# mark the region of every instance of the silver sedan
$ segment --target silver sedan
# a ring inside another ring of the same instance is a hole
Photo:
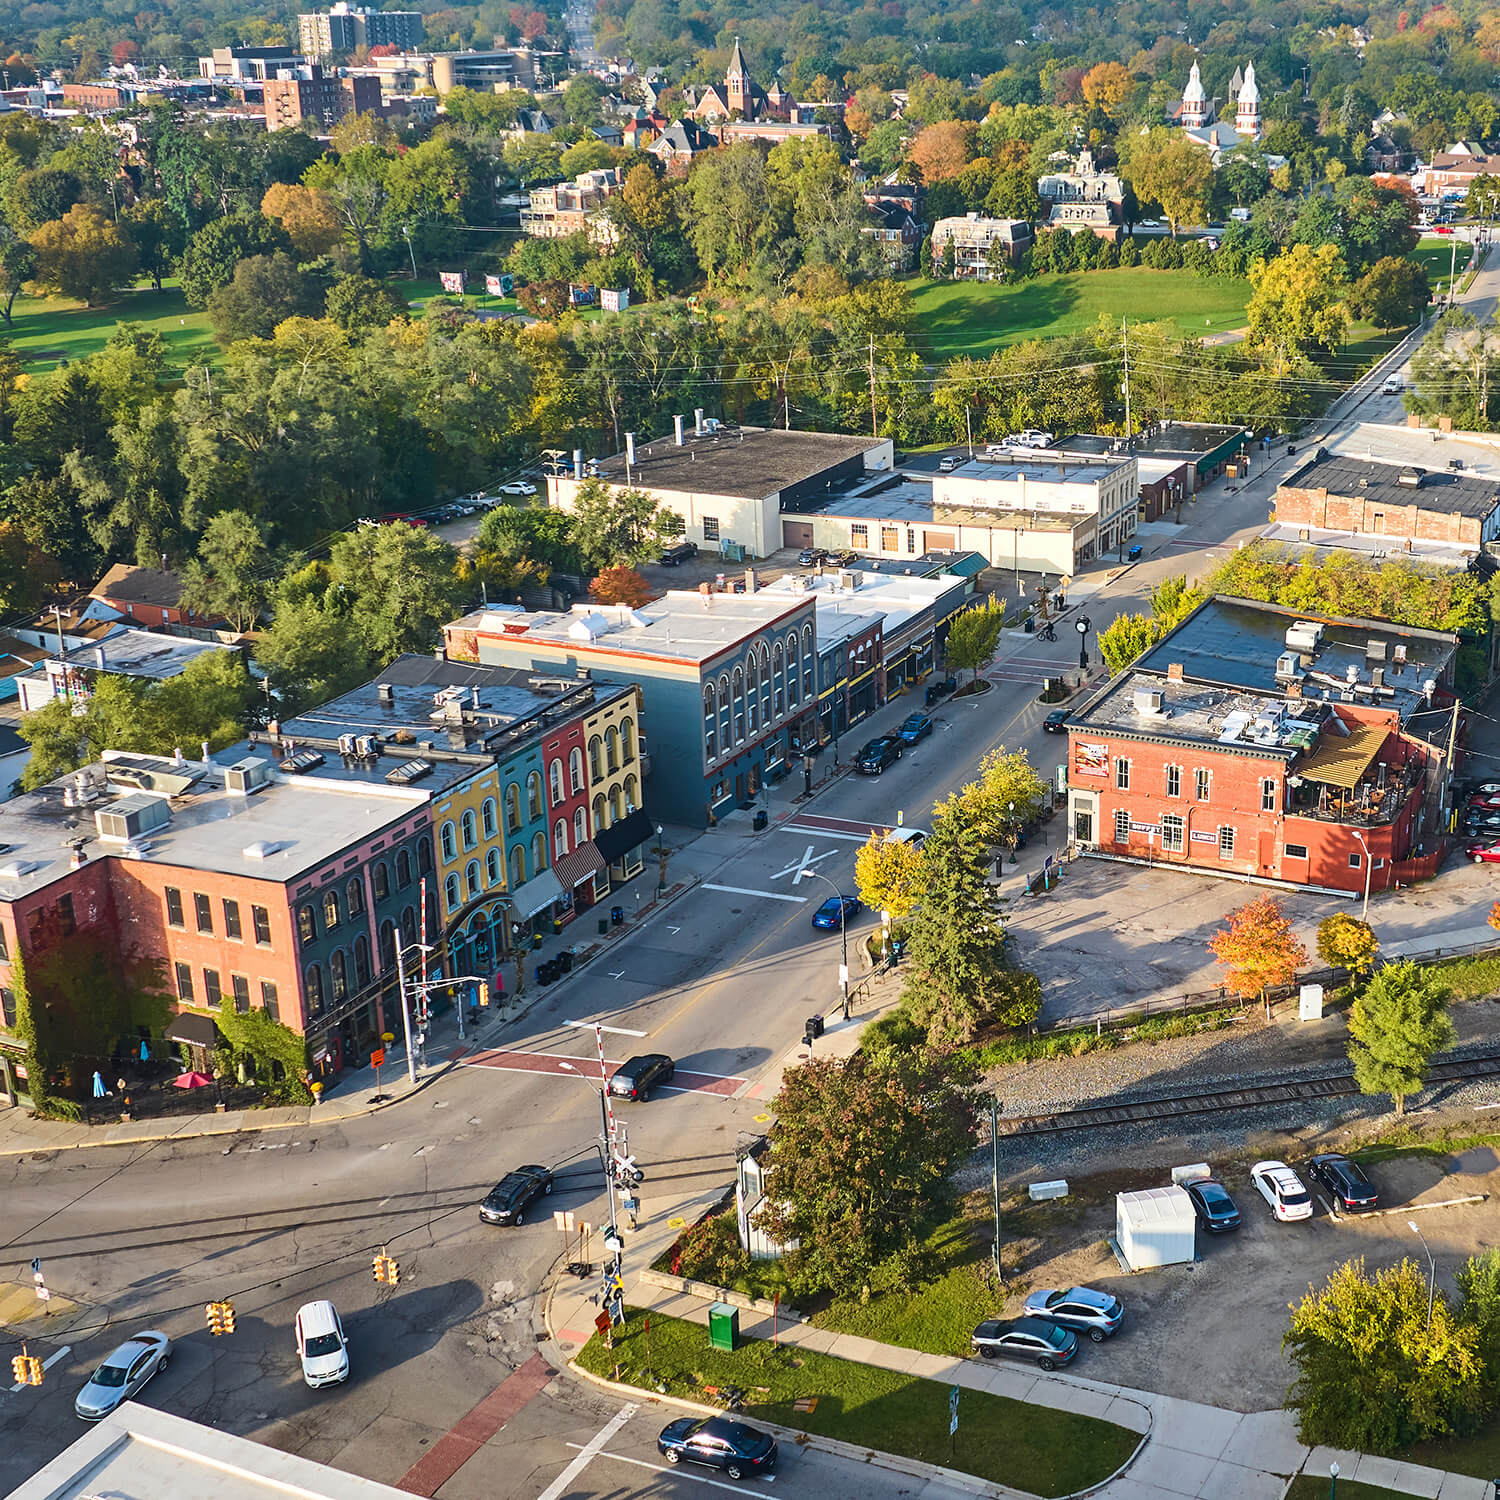
[[[167,1366],[171,1351],[171,1340],[163,1333],[148,1329],[126,1341],[105,1358],[92,1374],[75,1401],[75,1414],[84,1421],[99,1421],[127,1400],[132,1399],[151,1378]]]

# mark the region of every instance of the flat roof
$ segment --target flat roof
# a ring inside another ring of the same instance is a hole
[[[933,478],[899,474],[887,477],[884,482],[840,495],[806,514],[900,524],[967,525],[1006,530],[1067,531],[1092,517],[1086,514],[1064,515],[1028,510],[955,506],[933,500]]]
[[[813,597],[815,603],[817,632],[820,643],[828,636],[853,634],[858,629],[868,629],[872,620],[882,618],[887,635],[899,629],[950,591],[964,588],[966,580],[958,575],[942,574],[935,577],[902,572],[898,564],[892,571],[875,571],[861,567],[804,574],[788,573],[765,590],[791,598]],[[844,575],[857,575],[860,581],[857,587],[845,587],[840,579]],[[839,629],[840,622],[849,622],[850,629]]]
[[[1032,482],[1054,484],[1095,485],[1129,463],[1131,455],[1125,454],[1078,460],[1064,455],[1049,459],[1044,455],[1050,450],[1027,450],[1033,457],[1021,458],[1012,450],[1005,454],[988,457],[980,455],[964,460],[937,478],[942,479],[960,478],[1001,483],[1015,483],[1022,479]]]
[[[808,602],[767,588],[750,593],[673,590],[636,609],[625,605],[578,604],[569,612],[479,611],[447,627],[475,630],[482,640],[500,638],[577,653],[585,661],[589,655],[623,655],[696,664],[713,659],[764,628],[801,610]]]
[[[97,642],[72,648],[61,657],[52,652],[48,661],[62,661],[70,666],[128,676],[162,680],[178,676],[191,662],[208,653],[235,650],[232,645],[128,627],[121,629],[110,626],[113,632]]]
[[[827,469],[885,445],[887,440],[793,430],[724,426],[715,434],[694,436],[689,417],[682,446],[676,445],[672,434],[636,445],[636,460],[630,470],[630,484],[651,489],[720,494],[755,499],[767,497],[812,478]],[[618,484],[627,481],[624,453],[597,462],[601,477]]]
[[[1463,471],[1367,460],[1319,448],[1306,462],[1280,482],[1283,487],[1325,491],[1331,495],[1353,497],[1394,506],[1414,506],[1423,509],[1484,519],[1500,504],[1500,480],[1486,478]]]
[[[1138,457],[1145,455],[1170,456],[1179,455],[1185,457],[1206,453],[1237,437],[1248,434],[1248,429],[1240,426],[1223,424],[1168,422],[1148,426],[1132,439],[1129,451]],[[1123,443],[1121,438],[1100,434],[1083,433],[1066,435],[1049,444],[1049,450],[1084,453],[1112,453]]]
[[[269,765],[269,783],[249,796],[228,791],[226,765],[107,751],[102,760],[0,805],[0,899],[12,901],[50,884],[69,870],[71,840],[86,839],[85,855],[92,860],[114,855],[250,878],[289,882],[419,809],[429,794],[421,789],[347,782],[324,777],[283,775]],[[181,790],[169,797],[170,817],[166,824],[141,833],[139,854],[126,854],[126,845],[101,839],[94,814],[131,798],[161,798],[161,791],[140,791],[158,778]],[[87,793],[81,803],[76,791],[82,775]],[[255,845],[263,846],[261,854],[246,853]]]
[[[1465,473],[1500,481],[1500,434],[1442,433],[1430,428],[1410,428],[1403,425],[1363,422],[1348,427],[1340,426],[1321,440],[1321,447],[1347,457],[1396,464],[1413,464],[1429,469],[1447,469],[1451,460],[1461,461]],[[1285,472],[1295,472],[1300,465],[1291,461]]]

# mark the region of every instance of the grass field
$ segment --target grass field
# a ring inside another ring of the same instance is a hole
[[[1018,283],[948,282],[915,278],[908,283],[920,331],[937,359],[961,355],[986,356],[996,348],[1029,338],[1078,333],[1092,326],[1103,312],[1113,319],[1173,321],[1183,333],[1214,334],[1242,327],[1251,289],[1247,280],[1203,278],[1189,272],[1138,268],[1041,276]]]
[[[1430,285],[1435,290],[1446,288],[1456,248],[1457,273],[1461,275],[1467,269],[1473,254],[1470,244],[1447,236],[1426,236],[1420,240],[1412,256],[1426,271]]]
[[[1337,1484],[1337,1500],[1413,1500],[1408,1492],[1391,1490],[1340,1478]],[[1283,1500],[1326,1500],[1330,1493],[1330,1477],[1303,1473],[1294,1478]]]
[[[63,359],[75,361],[101,350],[119,321],[132,321],[160,332],[169,345],[171,361],[180,372],[190,363],[218,355],[206,313],[187,308],[179,289],[170,283],[159,293],[143,282],[107,306],[92,308],[64,300],[17,298],[9,340],[25,361],[28,373],[55,370]]]
[[[596,1333],[577,1358],[580,1366],[597,1375],[703,1402],[707,1385],[742,1387],[744,1416],[894,1454],[951,1467],[1043,1497],[1065,1495],[1102,1481],[1125,1461],[1140,1439],[1126,1429],[1084,1416],[964,1389],[960,1399],[959,1428],[950,1453],[948,1386],[810,1351],[748,1339],[732,1353],[711,1349],[705,1326],[653,1313],[647,1335],[640,1310],[627,1309],[627,1324],[616,1332],[612,1351]],[[814,1410],[796,1410],[795,1401],[815,1398]]]

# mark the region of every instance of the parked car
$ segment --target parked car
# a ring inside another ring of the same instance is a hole
[[[666,566],[677,566],[684,562],[696,558],[698,554],[698,549],[695,543],[688,541],[682,541],[665,549],[660,556],[659,563]]]
[[[507,1173],[485,1197],[480,1206],[480,1218],[485,1223],[499,1225],[519,1225],[523,1223],[525,1207],[536,1197],[551,1194],[554,1186],[553,1173],[541,1165],[525,1165]]]
[[[1500,795],[1482,792],[1471,795],[1464,804],[1467,810],[1483,809],[1482,810],[1500,811]]]
[[[537,486],[526,479],[516,479],[498,487],[498,493],[505,496],[524,497],[531,497],[537,494]]]
[[[670,1422],[658,1436],[658,1449],[668,1463],[674,1465],[685,1461],[721,1470],[732,1480],[770,1472],[776,1465],[778,1450],[775,1438],[732,1417],[713,1416],[705,1418],[683,1417]]]
[[[1200,1178],[1184,1185],[1198,1219],[1208,1233],[1222,1233],[1240,1228],[1241,1215],[1231,1195],[1221,1182],[1212,1178]]]
[[[953,455],[947,455],[940,459],[938,469],[940,473],[950,473],[956,468],[958,460]]]
[[[1361,1167],[1346,1156],[1338,1153],[1320,1153],[1311,1158],[1308,1165],[1309,1174],[1330,1193],[1336,1209],[1348,1211],[1377,1209],[1379,1203],[1378,1192]]]
[[[338,1314],[332,1302],[325,1299],[304,1304],[298,1311],[295,1322],[296,1346],[305,1382],[310,1387],[316,1388],[346,1380],[349,1373],[349,1364],[347,1340]]]
[[[82,1420],[90,1422],[101,1420],[124,1402],[133,1398],[151,1378],[166,1368],[171,1354],[171,1341],[163,1332],[147,1330],[137,1334],[113,1350],[96,1368],[75,1399],[75,1414]]]
[[[1477,864],[1490,863],[1500,863],[1500,842],[1487,842],[1470,845],[1467,851],[1467,856]]]
[[[859,898],[851,896],[828,897],[812,916],[812,927],[821,930],[839,930],[863,910],[863,905]]]
[[[1068,712],[1064,709],[1055,709],[1047,714],[1042,725],[1044,732],[1055,734],[1063,734],[1067,732]]]
[[[908,744],[915,744],[932,733],[934,728],[933,720],[925,713],[915,712],[908,715],[899,727],[897,732],[902,741]]]
[[[815,547],[805,547],[798,553],[798,564],[803,567],[811,567],[828,560],[829,554],[826,549]]]
[[[839,567],[853,567],[862,562],[861,554],[851,550],[831,551],[827,556],[827,562]]]
[[[1112,1294],[1082,1287],[1075,1287],[1065,1290],[1043,1289],[1030,1293],[1024,1301],[1023,1310],[1025,1316],[1049,1320],[1088,1335],[1093,1342],[1101,1342],[1117,1330],[1123,1317],[1124,1307],[1122,1302]]]
[[[1310,1218],[1314,1212],[1311,1194],[1292,1168],[1280,1161],[1266,1160],[1255,1163],[1251,1170],[1251,1179],[1260,1194],[1270,1206],[1276,1219],[1283,1222],[1293,1222]]]
[[[1485,782],[1470,788],[1468,794],[1470,798],[1495,795],[1500,794],[1500,782]]]
[[[1476,836],[1500,830],[1500,811],[1492,812],[1483,811],[1476,813],[1465,813],[1463,820],[1464,833]]]
[[[890,765],[901,758],[903,752],[901,738],[897,735],[885,735],[872,740],[860,749],[855,759],[855,770],[863,775],[879,775]]]
[[[1072,1331],[1058,1323],[1035,1317],[1022,1317],[1010,1320],[987,1320],[978,1324],[971,1337],[971,1347],[985,1358],[1007,1356],[1031,1360],[1045,1371],[1052,1371],[1072,1361],[1077,1352],[1077,1338]]]
[[[609,1095],[636,1101],[646,1101],[654,1088],[671,1080],[675,1072],[675,1062],[665,1054],[645,1054],[632,1057],[620,1066],[610,1078],[608,1087]]]
[[[888,844],[897,843],[909,843],[920,850],[929,835],[925,829],[907,826],[900,826],[895,828],[888,830],[884,837],[883,842]]]

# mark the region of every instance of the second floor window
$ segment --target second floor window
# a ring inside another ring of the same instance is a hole
[[[164,892],[168,926],[180,928],[185,927],[183,904],[180,890],[168,886]]]
[[[211,901],[207,895],[202,893],[195,893],[194,900],[197,932],[211,934],[213,930]]]
[[[1178,798],[1181,794],[1181,768],[1175,765],[1167,765],[1166,770],[1166,795],[1171,798]]]
[[[240,910],[238,902],[233,900],[224,899],[223,906],[226,936],[232,940],[238,941],[242,939],[242,932]]]
[[[1120,790],[1128,790],[1130,786],[1130,763],[1127,759],[1119,758],[1116,762],[1116,787]]]

